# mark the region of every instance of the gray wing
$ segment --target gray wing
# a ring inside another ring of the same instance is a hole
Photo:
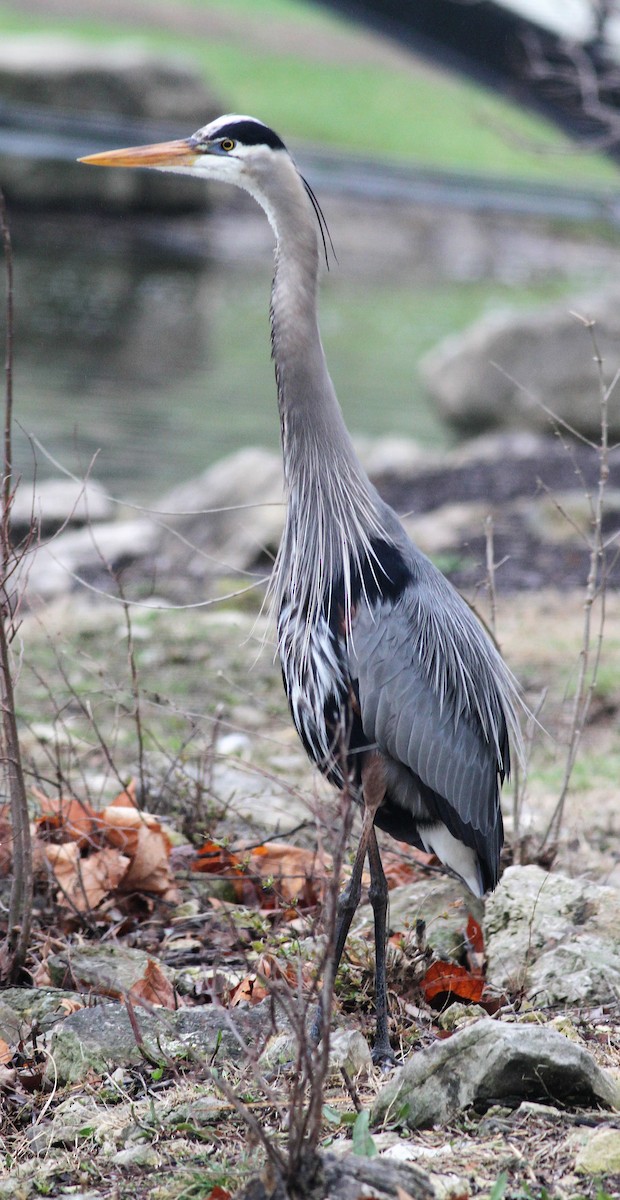
[[[496,873],[502,831],[498,779],[508,770],[508,744],[502,692],[507,689],[508,673],[489,639],[464,602],[444,580],[432,578],[408,585],[397,599],[369,607],[360,603],[352,627],[349,668],[358,685],[361,720],[365,736],[391,761],[407,770],[393,770],[391,801],[409,812],[411,817],[439,818],[456,838],[475,849],[491,877]],[[407,774],[415,776],[407,788]]]

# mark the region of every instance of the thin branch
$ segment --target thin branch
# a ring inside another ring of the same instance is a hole
[[[0,956],[0,975],[11,980],[20,977],[29,946],[32,911],[33,885],[32,849],[27,799],[16,718],[12,667],[9,645],[15,630],[13,616],[14,606],[7,591],[7,583],[13,573],[15,556],[10,537],[10,517],[14,486],[12,448],[13,382],[13,285],[12,248],[4,198],[0,190],[0,224],[6,267],[6,308],[7,326],[6,337],[3,475],[0,496],[0,553],[2,568],[0,588],[0,700],[2,712],[3,751],[10,801],[13,841],[13,876],[11,888],[7,937]]]

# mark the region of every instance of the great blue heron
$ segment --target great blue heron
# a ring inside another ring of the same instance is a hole
[[[319,203],[278,136],[259,120],[226,114],[186,139],[93,155],[81,161],[103,166],[148,167],[234,184],[249,191],[266,212],[277,240],[271,304],[271,329],[288,500],[285,527],[272,578],[282,672],[293,721],[310,758],[339,789],[350,788],[363,807],[362,831],[350,881],[339,902],[335,954],[338,963],[359,898],[365,859],[369,859],[376,948],[376,1037],[373,1055],[376,1062],[393,1060],[389,1039],[385,964],[388,893],[374,826],[435,855],[479,897],[497,885],[503,831],[499,792],[510,767],[509,734],[518,740],[518,697],[514,681],[492,642],[461,596],[408,537],[393,510],[383,502],[358,461],[339,406],[321,344],[317,314],[320,233],[325,248],[325,226]]]

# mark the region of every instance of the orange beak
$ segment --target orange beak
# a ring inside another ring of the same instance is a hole
[[[114,167],[163,167],[190,166],[194,164],[198,156],[192,142],[185,139],[180,140],[103,152],[81,158],[77,161],[91,165]]]

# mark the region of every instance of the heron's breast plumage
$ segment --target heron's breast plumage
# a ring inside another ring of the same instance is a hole
[[[326,613],[322,612],[309,625],[306,615],[286,597],[278,620],[278,644],[285,690],[294,724],[308,754],[322,772],[338,787],[343,788],[346,774],[345,759],[353,767],[351,759],[359,750],[361,727],[355,689],[349,672],[344,640]]]

